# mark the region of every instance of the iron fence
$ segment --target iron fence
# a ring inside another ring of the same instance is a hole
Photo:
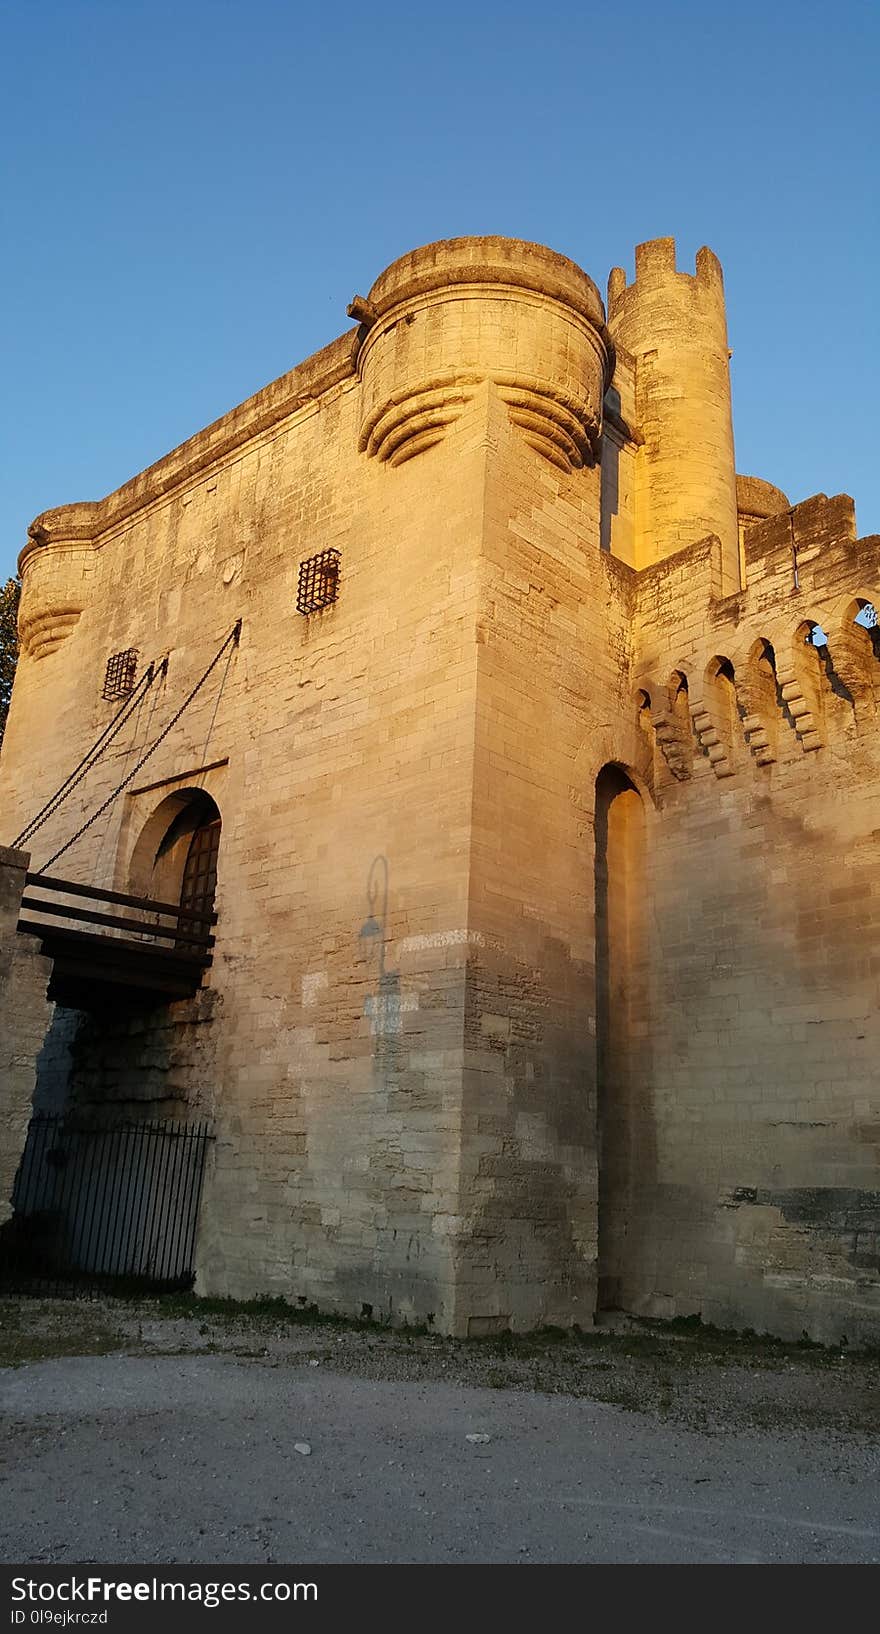
[[[124,1121],[100,1124],[69,1116],[38,1114],[31,1119],[13,1193],[13,1217],[0,1234],[0,1283],[9,1290],[44,1290],[51,1286],[102,1286],[123,1283],[159,1291],[189,1288],[193,1283],[195,1246],[206,1154],[213,1135],[207,1122],[191,1124],[176,1120]]]

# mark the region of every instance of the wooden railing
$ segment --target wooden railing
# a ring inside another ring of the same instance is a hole
[[[118,892],[55,877],[29,873],[26,877],[26,893],[22,899],[19,929],[43,935],[51,928],[60,929],[57,920],[68,921],[71,930],[100,927],[136,940],[171,944],[176,954],[208,961],[215,939],[209,928],[218,921],[216,912],[182,907],[178,904]],[[142,917],[85,907],[80,900],[65,902],[58,897],[84,899],[116,908],[135,910]],[[47,898],[29,893],[49,893]]]

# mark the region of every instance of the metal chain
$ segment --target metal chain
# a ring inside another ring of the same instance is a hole
[[[135,707],[140,703],[155,681],[167,668],[167,657],[157,666],[150,664],[138,684],[111,721],[74,770],[12,843],[14,849],[27,843],[44,824],[60,807],[74,789],[101,758],[105,751],[127,722]]]
[[[136,764],[99,807],[74,834],[36,873],[43,874],[56,863],[101,816],[128,785],[160,746],[207,680],[230,644],[238,646],[243,620],[239,619],[200,679],[149,749],[143,754]]]

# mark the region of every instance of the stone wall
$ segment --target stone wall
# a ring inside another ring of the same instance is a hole
[[[698,545],[639,577],[637,677],[651,701],[653,798],[646,799],[652,944],[650,993],[645,1021],[653,1053],[647,1087],[653,1110],[657,1160],[644,1171],[633,1213],[639,1245],[630,1307],[657,1315],[698,1313],[715,1322],[821,1338],[875,1339],[880,1315],[880,1106],[878,1102],[880,778],[877,732],[880,676],[876,639],[852,623],[860,600],[880,601],[880,539],[856,539],[851,500],[820,496],[748,532],[748,589],[723,601],[712,598],[714,544]],[[688,742],[675,737],[669,698],[684,676],[688,685]],[[720,658],[728,663],[736,709],[731,714],[713,683]],[[828,639],[820,649],[804,639],[815,622]]]
[[[551,1322],[591,1323],[595,1304],[597,1220],[592,794],[597,767],[613,753],[615,717],[626,718],[627,584],[618,562],[597,548],[602,484],[599,465],[559,476],[537,455],[523,450],[496,399],[489,403],[489,443],[477,650],[476,731],[469,911],[471,938],[467,983],[462,1174],[463,1233],[459,1259],[460,1326],[471,1333]]]
[[[94,552],[95,592],[60,648],[22,663],[8,731],[5,808],[15,822],[32,814],[113,714],[99,696],[108,653],[135,644],[143,661],[170,650],[168,674],[107,757],[38,836],[42,864],[134,765],[198,678],[237,616],[245,617],[241,646],[110,811],[53,870],[112,887],[130,888],[141,836],[168,792],[191,787],[210,791],[223,818],[218,895],[218,944],[208,986],[196,999],[127,1021],[87,1020],[76,1034],[73,1099],[144,1115],[171,1112],[213,1116],[218,1137],[203,1208],[198,1281],[206,1291],[277,1291],[345,1309],[442,1315],[451,1280],[444,1240],[432,1230],[435,1208],[456,1186],[467,848],[472,749],[474,534],[481,501],[483,456],[479,432],[464,418],[434,469],[430,504],[416,503],[425,482],[404,467],[392,489],[376,461],[340,469],[336,446],[356,439],[356,398],[342,390],[218,476],[135,517]],[[340,602],[308,621],[295,611],[299,560],[333,543],[343,550]],[[388,900],[367,898],[372,868],[383,856],[388,862]],[[29,756],[35,732],[46,743],[44,773]],[[358,934],[372,917],[382,935]]]
[[[472,1334],[594,1319],[597,1304],[852,1339],[877,1333],[877,715],[880,665],[870,634],[852,622],[860,602],[880,599],[880,545],[856,538],[851,501],[819,497],[793,509],[765,483],[743,512],[744,585],[741,589],[721,273],[703,251],[694,277],[676,272],[670,240],[643,251],[635,285],[614,287],[621,347],[616,364],[595,285],[571,263],[539,247],[488,239],[451,241],[402,257],[351,307],[359,326],[99,504],[66,507],[37,519],[23,562],[22,653],[0,770],[6,834],[24,826],[114,717],[101,691],[107,657],[129,647],[165,668],[98,762],[31,842],[41,867],[123,786],[50,871],[119,890],[173,895],[178,851],[160,852],[163,835],[197,790],[211,796],[222,817],[214,962],[198,995],[133,1016],[59,1013],[44,1054],[41,1092],[102,1112],[209,1117],[216,1131],[197,1256],[202,1292],[264,1293]],[[701,371],[666,287],[703,313],[713,349],[700,386],[712,425],[691,464],[669,386],[679,343]],[[295,610],[300,562],[332,546],[340,552],[339,599],[307,618]],[[170,730],[165,731],[239,617],[242,634]],[[649,316],[657,299],[665,328],[654,360]],[[680,540],[710,515],[723,535]],[[804,640],[816,621],[828,646]]]
[[[0,1069],[0,1226],[10,1217],[12,1192],[32,1107],[37,1062],[54,1008],[45,997],[52,965],[39,954],[39,942],[16,931],[30,855],[0,846]]]
[[[372,329],[357,361],[354,332],[99,506],[69,507],[38,519],[23,564],[25,642],[4,752],[4,809],[11,829],[26,820],[110,721],[115,707],[100,696],[110,654],[135,646],[141,667],[167,655],[168,667],[107,753],[36,837],[42,866],[123,781],[124,791],[51,870],[117,889],[155,890],[156,814],[182,790],[207,790],[222,813],[217,947],[207,986],[196,999],[135,1018],[87,1018],[71,1042],[69,1090],[74,1102],[141,1115],[169,1111],[213,1116],[218,1136],[203,1208],[198,1284],[231,1293],[274,1291],[338,1308],[468,1325],[455,1311],[457,1241],[470,1227],[460,1208],[462,1075],[481,559],[491,399],[525,452],[539,440],[548,469],[580,470],[598,431],[606,351],[596,286],[563,258],[487,240],[474,279],[492,286],[492,300],[459,299],[472,276],[470,246],[454,249],[448,299],[442,264],[413,282],[408,264],[371,291]],[[300,561],[331,546],[342,552],[339,601],[307,620],[295,611]],[[150,758],[143,758],[240,616],[242,639]]]

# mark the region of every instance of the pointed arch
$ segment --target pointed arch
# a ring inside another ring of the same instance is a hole
[[[143,825],[133,848],[129,865],[128,889],[134,893],[166,901],[183,901],[184,894],[208,910],[215,889],[222,823],[221,813],[214,798],[201,788],[184,788],[173,792],[161,800]]]
[[[768,765],[777,759],[780,701],[780,693],[775,650],[770,640],[761,636],[752,643],[744,664],[736,674],[737,700],[746,742],[758,765]]]
[[[639,1206],[639,1191],[650,1179],[644,1134],[644,1041],[648,1032],[646,876],[646,818],[644,801],[632,776],[620,764],[607,763],[598,774],[595,790],[595,865],[598,1224],[597,1307],[624,1308],[633,1288],[636,1271],[632,1258],[637,1234],[631,1227]]]

